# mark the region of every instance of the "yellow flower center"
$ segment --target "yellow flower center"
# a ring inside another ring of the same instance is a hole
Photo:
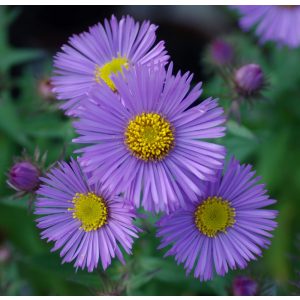
[[[228,201],[224,200],[220,197],[209,197],[198,206],[195,212],[195,223],[200,232],[207,236],[211,237],[215,237],[219,232],[226,232],[226,229],[231,226],[235,223],[235,209],[231,207]]]
[[[89,231],[96,230],[101,227],[107,223],[108,214],[108,210],[106,204],[104,200],[101,196],[97,196],[96,194],[90,192],[86,194],[76,193],[72,201],[74,203],[74,207],[68,209],[73,211],[73,218],[78,219],[81,223],[81,227],[84,231],[88,232]]]
[[[96,65],[95,74],[95,79],[99,84],[102,79],[113,91],[116,91],[116,87],[111,79],[111,75],[115,74],[119,73],[117,72],[123,73],[122,67],[125,67],[127,70],[129,66],[128,61],[126,57],[116,57],[118,58],[113,58],[112,60],[101,66]]]
[[[129,122],[125,132],[125,143],[131,152],[137,157],[145,161],[152,160],[160,160],[164,158],[170,151],[174,144],[174,137],[171,125],[168,121],[158,114],[156,113],[142,113],[141,115],[137,115],[134,119]]]

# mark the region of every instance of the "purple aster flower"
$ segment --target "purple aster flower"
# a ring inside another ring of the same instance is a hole
[[[242,29],[246,31],[250,30],[255,25],[257,25],[256,34],[259,36],[262,43],[269,41],[274,41],[280,45],[286,45],[292,48],[298,47],[300,44],[300,6],[296,5],[241,5],[232,7],[237,8],[242,15],[239,23]]]
[[[28,161],[22,161],[15,164],[14,164],[12,168],[10,169],[7,182],[9,186],[18,191],[29,192],[33,191],[38,188],[40,182],[38,177],[42,174],[41,173],[40,169],[34,164]]]
[[[231,63],[233,59],[234,53],[233,48],[230,44],[225,41],[221,39],[216,39],[211,43],[210,48],[210,52],[213,62],[219,65],[225,65]]]
[[[76,115],[76,111],[72,111],[72,107],[77,104],[83,99],[85,99],[85,95],[93,83],[104,81],[114,92],[116,88],[110,76],[121,71],[130,68],[138,63],[145,64],[161,62],[166,63],[169,57],[166,53],[163,40],[154,46],[156,37],[155,33],[157,26],[152,24],[148,21],[143,22],[141,25],[129,16],[123,17],[118,21],[113,15],[110,20],[105,19],[104,25],[98,24],[89,28],[89,32],[84,32],[78,35],[73,35],[69,40],[69,44],[62,47],[62,51],[55,56],[54,63],[56,76],[53,77],[52,82],[54,86],[54,90],[59,100],[67,100],[61,107]]]
[[[199,179],[206,180],[213,180],[216,170],[222,168],[225,152],[225,147],[211,143],[202,140],[224,136],[225,127],[221,126],[225,120],[222,108],[218,107],[217,101],[210,98],[191,108],[190,107],[202,92],[200,82],[189,92],[192,75],[188,74],[172,76],[172,63],[167,70],[162,66],[138,66],[131,70],[125,71],[124,76],[114,76],[114,82],[123,101],[106,86],[100,88],[96,86],[89,94],[91,101],[86,101],[84,107],[79,114],[80,119],[74,125],[80,135],[74,142],[91,145],[80,150],[83,154],[81,162],[88,172],[92,172],[95,180],[102,178],[104,183],[117,187],[120,192],[125,192],[129,195],[129,199],[134,199],[135,205],[140,207],[140,200],[145,210],[156,212],[173,210],[179,205],[184,206],[185,193],[192,199],[196,200],[201,191],[196,183]]]
[[[233,282],[233,295],[236,296],[253,296],[257,294],[258,289],[258,285],[256,281],[248,277],[244,276],[239,276],[235,278]]]
[[[12,257],[12,252],[10,248],[9,249],[8,245],[4,244],[0,244],[0,265],[3,264],[8,263]]]
[[[276,222],[272,220],[277,216],[277,211],[264,208],[276,202],[267,195],[263,184],[258,184],[260,178],[255,177],[250,165],[240,165],[235,159],[231,159],[223,175],[219,172],[215,182],[205,183],[206,190],[203,196],[199,197],[198,203],[192,203],[185,209],[180,209],[169,215],[163,217],[158,223],[158,236],[162,238],[161,248],[172,245],[166,256],[173,255],[178,263],[184,263],[184,267],[189,274],[194,268],[194,276],[202,281],[213,279],[214,272],[223,276],[230,269],[243,268],[247,266],[248,261],[253,260],[262,255],[262,248],[267,248],[270,243],[269,238],[273,237],[270,233],[276,226]]]
[[[133,242],[133,237],[137,237],[138,228],[132,222],[136,215],[131,207],[124,205],[123,201],[108,190],[103,188],[99,183],[91,184],[89,179],[81,170],[77,162],[73,159],[70,164],[64,162],[60,163],[58,168],[54,168],[48,173],[46,178],[41,178],[43,183],[37,193],[38,195],[36,204],[35,215],[44,215],[37,220],[38,228],[42,229],[41,238],[46,238],[48,242],[52,241],[56,242],[52,251],[62,248],[59,256],[63,257],[63,263],[75,260],[74,266],[77,268],[87,268],[89,272],[96,268],[100,259],[104,270],[111,264],[111,260],[116,256],[123,263],[125,263],[120,246],[130,255]]]

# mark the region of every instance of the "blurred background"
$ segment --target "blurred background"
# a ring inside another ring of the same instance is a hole
[[[271,43],[261,47],[252,33],[243,33],[238,26],[238,14],[226,6],[41,6],[1,6],[0,11],[0,295],[232,295],[242,293],[261,295],[298,295],[300,250],[299,243],[300,224],[298,220],[300,187],[300,74],[299,69],[300,51],[277,47]],[[74,149],[71,140],[75,135],[70,121],[59,109],[52,93],[49,80],[52,70],[52,57],[68,39],[70,35],[85,31],[90,26],[109,18],[113,13],[118,17],[128,13],[140,22],[147,18],[160,27],[157,32],[158,40],[165,40],[167,49],[175,65],[175,69],[194,72],[194,83],[202,80],[204,91],[201,100],[209,96],[218,97],[229,115],[227,136],[217,141],[227,146],[229,153],[234,155],[243,162],[251,163],[266,184],[271,196],[279,201],[275,206],[279,211],[279,225],[274,234],[270,248],[256,261],[250,263],[247,269],[232,271],[224,277],[216,277],[213,281],[202,283],[190,276],[186,277],[183,268],[170,259],[163,259],[164,251],[155,250],[158,245],[153,225],[157,217],[148,217],[142,224],[145,231],[135,243],[133,257],[127,257],[127,266],[123,266],[118,262],[114,262],[107,272],[96,271],[90,274],[79,269],[76,273],[72,265],[62,265],[58,253],[50,253],[51,245],[40,239],[31,211],[34,198],[30,193],[15,192],[6,182],[8,174],[16,161],[24,159],[43,162],[45,169],[60,159],[68,159]],[[260,64],[267,82],[266,87],[253,97],[240,97],[238,103],[233,104],[234,87],[227,83],[235,69],[247,63]],[[212,56],[212,45],[217,40],[225,41],[232,49],[232,65],[223,66]]]

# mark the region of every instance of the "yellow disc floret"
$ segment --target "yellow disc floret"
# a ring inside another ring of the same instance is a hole
[[[128,61],[126,57],[116,57],[118,58],[114,58],[110,61],[101,66],[96,65],[95,74],[95,79],[98,83],[102,80],[115,92],[116,88],[112,80],[111,79],[111,75],[116,74],[119,72],[122,73],[122,69],[124,66],[127,70],[129,66]]]
[[[196,226],[200,231],[202,233],[207,236],[211,237],[215,237],[219,232],[226,232],[226,229],[231,226],[235,223],[235,209],[231,207],[230,203],[228,201],[224,200],[220,197],[209,197],[198,206],[195,212],[195,222]]]
[[[125,143],[130,151],[137,157],[145,161],[152,160],[160,160],[164,158],[170,151],[174,144],[174,136],[173,131],[169,122],[164,118],[160,115],[156,113],[143,113],[138,115],[133,119],[129,122],[125,132]]]
[[[108,210],[106,204],[104,200],[101,196],[97,196],[96,194],[90,192],[86,194],[76,193],[72,201],[74,203],[74,207],[68,209],[73,211],[73,218],[78,219],[81,223],[81,227],[84,231],[88,232],[89,231],[96,230],[101,227],[107,223],[108,215]]]

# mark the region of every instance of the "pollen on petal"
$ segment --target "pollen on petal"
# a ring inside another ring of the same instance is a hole
[[[112,74],[122,73],[123,69],[124,68],[128,69],[129,65],[128,60],[126,57],[116,57],[118,58],[113,58],[112,60],[101,66],[96,65],[95,72],[95,79],[97,82],[104,81],[114,92],[116,89],[114,83],[111,79]]]

